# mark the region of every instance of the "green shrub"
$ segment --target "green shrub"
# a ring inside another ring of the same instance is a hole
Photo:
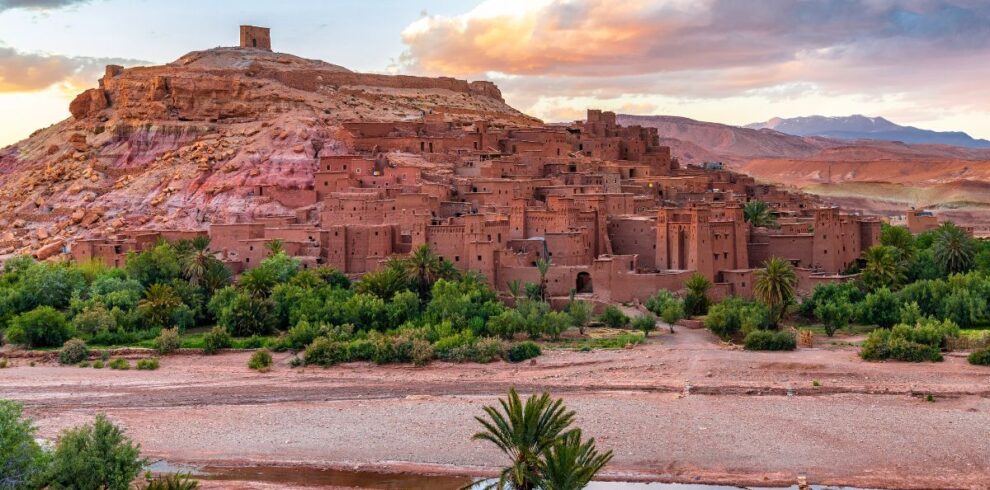
[[[970,364],[977,365],[990,366],[990,349],[985,349],[983,350],[975,351],[968,356],[968,360]]]
[[[188,475],[178,474],[173,474],[169,475],[164,475],[153,478],[149,478],[147,484],[142,490],[195,490],[199,488],[196,480],[191,479]]]
[[[652,313],[648,313],[643,315],[638,316],[632,320],[632,325],[633,329],[644,332],[644,337],[648,336],[650,332],[656,329],[657,318]]]
[[[122,430],[110,422],[102,415],[97,415],[95,423],[63,432],[59,438],[52,455],[52,462],[47,471],[49,488],[64,488],[120,490],[129,490],[131,483],[139,474],[146,461],[140,457],[140,448],[124,435]]]
[[[163,328],[154,341],[155,349],[162,355],[173,353],[179,349],[180,345],[180,335],[177,327],[171,328]]]
[[[6,334],[8,341],[12,343],[26,345],[33,348],[40,347],[54,347],[62,344],[72,336],[72,330],[64,315],[50,306],[41,306],[30,311],[17,316],[12,319]]]
[[[136,366],[138,370],[157,370],[160,366],[159,358],[153,357],[151,358],[145,358],[138,360]]]
[[[72,324],[76,331],[82,334],[91,335],[101,331],[106,331],[115,330],[117,326],[114,316],[100,303],[94,306],[86,309],[73,317]]]
[[[513,345],[508,348],[506,352],[506,360],[513,363],[521,362],[538,356],[542,353],[540,348],[536,343],[529,341],[525,341]]]
[[[462,356],[466,347],[475,345],[476,339],[470,331],[464,331],[456,334],[443,337],[436,341],[434,348],[437,358],[445,361],[460,362],[464,362],[464,359],[456,360],[452,358],[455,352]]]
[[[871,332],[863,344],[860,353],[861,358],[865,360],[882,360],[889,359],[909,362],[942,361],[943,357],[940,350],[945,335],[951,335],[954,324],[950,321],[913,327],[901,324],[889,330],[885,329],[878,329]]]
[[[374,344],[370,341],[366,339],[356,339],[349,342],[347,345],[348,356],[351,361],[371,361],[373,358],[375,350]]]
[[[0,357],[0,369],[4,369],[8,367],[9,367],[10,363],[8,359],[6,357],[2,357],[1,359]]]
[[[616,305],[607,305],[598,319],[606,325],[613,328],[620,328],[628,325],[630,321],[629,317],[622,312]]]
[[[78,366],[76,367],[83,368],[89,368],[91,364],[89,361],[82,361],[76,365]]]
[[[500,338],[485,337],[478,340],[474,346],[474,354],[471,358],[472,361],[479,363],[489,363],[501,359],[505,353],[505,344]]]
[[[566,312],[550,311],[543,318],[543,333],[554,340],[558,340],[563,332],[570,327],[573,321]]]
[[[105,365],[103,360],[97,360],[93,362],[92,367],[95,369],[103,369]]]
[[[312,343],[320,334],[320,329],[319,325],[301,319],[297,324],[289,329],[282,341],[284,346],[293,350],[302,350]]]
[[[0,488],[15,490],[45,487],[40,480],[47,464],[45,452],[36,441],[35,428],[31,421],[22,417],[22,407],[20,403],[6,400],[0,400]]]
[[[123,358],[115,358],[107,364],[110,369],[121,370],[126,370],[130,369],[130,364],[128,360]]]
[[[743,303],[741,300],[731,298],[711,306],[705,319],[705,326],[715,334],[724,339],[728,339],[740,331],[741,327],[740,308]]]
[[[248,364],[248,368],[262,372],[266,372],[271,369],[272,361],[271,352],[266,349],[259,349],[250,358]]]
[[[839,329],[847,327],[855,313],[852,305],[844,301],[829,301],[818,304],[814,311],[815,316],[819,318],[823,323],[826,333],[830,338]]]
[[[417,366],[427,366],[434,358],[434,350],[432,344],[426,340],[418,339],[412,341],[410,355],[412,363]]]
[[[321,337],[314,340],[310,345],[306,347],[304,355],[304,363],[307,365],[318,365],[323,367],[327,367],[350,361],[349,345],[343,342],[335,341],[325,337]]]
[[[750,350],[776,351],[789,350],[794,350],[796,347],[796,340],[793,334],[786,332],[780,332],[765,330],[754,330],[747,334],[744,340],[745,349]]]
[[[214,326],[209,332],[205,334],[203,338],[204,346],[204,353],[211,355],[216,353],[223,349],[233,347],[233,338],[225,327],[219,326]]]
[[[59,363],[64,365],[77,364],[87,359],[88,359],[90,352],[85,342],[80,339],[70,339],[64,343],[58,355]]]

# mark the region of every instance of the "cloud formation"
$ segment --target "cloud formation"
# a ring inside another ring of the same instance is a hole
[[[0,12],[7,10],[20,8],[34,10],[48,10],[61,8],[75,4],[87,3],[90,0],[0,0]]]
[[[523,100],[535,108],[537,99],[590,96],[601,99],[648,95],[708,99],[739,97],[800,98],[809,94],[914,99],[921,104],[937,104],[990,113],[990,92],[982,88],[990,74],[990,2],[983,0],[662,0],[658,1],[558,0],[490,0],[459,16],[426,16],[406,28],[402,37],[407,47],[400,61],[407,72],[495,78],[511,101]]]
[[[62,84],[74,89],[95,86],[96,82],[102,75],[106,65],[111,64],[128,65],[143,64],[140,61],[114,58],[71,57],[67,56],[23,53],[11,48],[0,46],[0,92],[27,92],[41,90],[57,84]]]

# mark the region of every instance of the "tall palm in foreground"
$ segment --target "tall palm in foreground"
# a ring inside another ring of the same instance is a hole
[[[869,248],[863,255],[865,263],[861,276],[864,285],[871,291],[886,287],[890,289],[895,289],[900,286],[904,279],[903,263],[900,259],[902,252],[893,246],[876,245]]]
[[[951,223],[945,223],[937,230],[935,240],[932,246],[934,258],[936,263],[945,275],[967,272],[973,268],[976,252],[975,243],[963,229]]]
[[[543,458],[539,464],[540,480],[539,487],[543,490],[579,490],[585,488],[599,471],[612,459],[613,455],[611,450],[601,453],[596,450],[594,437],[582,443],[580,429],[575,429],[555,441],[543,454]]]
[[[709,301],[707,295],[707,293],[711,286],[711,282],[702,274],[695,272],[685,281],[684,285],[688,292],[685,298],[685,309],[687,314],[692,315],[702,315],[707,313]]]
[[[774,324],[780,321],[786,311],[786,309],[794,300],[796,292],[797,276],[793,266],[789,261],[776,257],[772,257],[764,262],[764,268],[757,271],[755,275],[754,292],[757,299],[769,307]]]
[[[743,208],[744,220],[756,227],[764,227],[773,228],[777,226],[776,218],[772,214],[769,206],[766,202],[755,200],[746,203]]]
[[[500,399],[501,410],[494,406],[483,407],[488,418],[476,417],[477,421],[483,426],[484,430],[475,434],[472,439],[491,442],[510,458],[512,464],[503,470],[497,483],[490,487],[499,489],[510,488],[518,490],[532,490],[540,486],[541,455],[552,448],[555,443],[569,432],[568,428],[574,419],[575,413],[566,409],[560,399],[554,400],[545,392],[540,396],[531,396],[523,403],[514,388],[509,391],[508,399]]]

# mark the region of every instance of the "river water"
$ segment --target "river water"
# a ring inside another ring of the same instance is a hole
[[[313,467],[279,466],[183,466],[160,461],[149,466],[150,471],[165,473],[187,473],[200,480],[265,482],[302,486],[336,486],[380,490],[458,490],[471,484],[475,479],[467,477],[444,475],[394,474],[363,471],[328,469]],[[610,482],[592,482],[587,490],[734,490],[738,489],[769,490],[756,487],[739,487],[715,485],[665,483]],[[862,490],[849,487],[811,486],[815,490]],[[777,487],[776,490],[789,487]],[[796,485],[788,488],[797,489]]]

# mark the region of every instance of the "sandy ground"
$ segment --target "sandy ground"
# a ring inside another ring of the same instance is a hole
[[[478,427],[473,417],[513,385],[525,393],[549,389],[578,413],[578,424],[603,447],[615,450],[615,458],[602,475],[610,479],[774,485],[789,485],[805,474],[810,483],[885,488],[990,488],[990,369],[968,365],[960,354],[938,364],[867,363],[858,359],[855,348],[834,345],[785,353],[752,353],[725,347],[706,331],[679,329],[677,334],[658,333],[649,344],[626,350],[593,352],[551,351],[532,363],[475,365],[434,364],[426,368],[358,363],[326,369],[290,369],[288,354],[276,354],[276,366],[270,373],[256,373],[245,368],[248,353],[230,353],[217,356],[182,355],[165,358],[159,371],[115,371],[41,365],[29,368],[22,359],[16,367],[0,371],[0,397],[22,400],[44,436],[53,437],[63,428],[85,422],[100,411],[123,424],[148,456],[196,464],[278,464],[480,475],[493,471],[503,460],[493,448],[469,439]]]

